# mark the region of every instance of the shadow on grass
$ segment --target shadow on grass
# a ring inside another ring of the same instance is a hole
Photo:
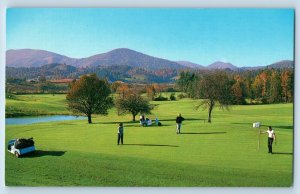
[[[283,152],[273,152],[273,154],[286,155],[293,155],[293,153]]]
[[[128,125],[126,126],[131,126],[129,125],[128,124],[138,124],[139,126],[140,122],[138,119],[135,121],[120,121],[116,122],[117,121],[105,122],[106,121],[102,122],[101,121],[99,122],[94,122],[90,124],[114,124],[118,125],[121,122],[124,124],[126,124]],[[190,118],[185,118],[185,121],[197,121],[206,122],[207,120],[208,119]],[[176,118],[175,116],[174,118],[170,119],[163,119],[159,120],[160,122],[167,121],[174,121],[175,124]],[[163,124],[165,126],[169,126],[171,125],[167,125]],[[155,121],[154,119],[153,122]]]
[[[139,121],[134,122],[132,121],[128,121],[126,122],[122,122],[125,128],[126,127],[142,127],[144,126],[141,126]],[[111,125],[109,124],[119,125],[120,122],[95,122],[90,124],[102,124]],[[157,126],[154,122],[154,124],[147,126],[144,127],[160,127],[161,126]],[[173,125],[166,124],[162,124],[162,126],[171,126]],[[174,125],[175,127],[175,124]]]
[[[185,118],[184,122],[185,121],[200,121],[204,122],[205,121],[206,123],[207,119],[203,119],[199,118],[201,119],[197,118]],[[158,121],[174,121],[175,122],[176,121],[176,117],[173,118],[175,119],[162,119]]]
[[[116,122],[94,122],[90,124],[114,124],[118,125],[119,123],[128,124],[139,124],[139,121],[133,121],[135,122],[131,121],[120,121]]]
[[[277,125],[279,126],[273,125],[261,125],[261,127],[265,127],[268,128],[266,127],[272,126],[272,128],[277,129],[275,128],[288,129],[292,129],[295,127],[293,126],[281,126]],[[251,122],[247,123],[242,122],[240,123],[232,123],[230,124],[241,125],[245,125],[252,126],[253,123],[249,123]]]
[[[224,134],[228,132],[182,132],[179,134],[197,134],[201,135],[212,134]]]
[[[146,126],[144,126],[138,125],[141,127],[145,127],[143,128],[151,127],[149,128],[153,127],[157,127],[168,126],[175,126],[175,124],[173,125],[167,124],[163,124],[160,126],[159,126],[154,123],[154,124]]]
[[[65,154],[67,152],[65,151],[49,151],[37,150],[33,152],[26,155],[24,155],[21,157],[28,158],[40,157],[47,156],[61,156]]]
[[[124,144],[122,145],[129,146],[154,146],[169,147],[180,147],[176,145],[159,144]]]
[[[293,126],[276,126],[272,125],[271,124],[272,128],[276,128],[275,129],[277,128],[286,129],[292,129],[295,127]],[[262,125],[260,126],[266,127],[266,128],[270,126],[270,125]]]

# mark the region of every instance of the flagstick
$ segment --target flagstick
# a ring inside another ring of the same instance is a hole
[[[258,140],[258,152],[260,149],[260,137],[261,131],[259,127]]]

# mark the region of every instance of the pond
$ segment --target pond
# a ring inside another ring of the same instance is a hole
[[[29,124],[45,122],[59,121],[76,120],[82,120],[87,119],[86,117],[82,116],[61,115],[60,115],[53,115],[49,116],[44,116],[26,117],[10,118],[6,118],[5,121],[6,125],[12,125],[25,124]]]

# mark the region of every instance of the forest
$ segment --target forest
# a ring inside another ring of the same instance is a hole
[[[223,71],[219,70],[211,71],[183,71],[181,72],[177,81],[177,85],[180,91],[184,92],[191,98],[206,99],[208,94],[213,94],[219,91],[223,91],[222,95],[229,104],[251,104],[284,103],[293,102],[294,94],[294,69],[287,68],[285,69],[267,69],[251,71]],[[217,83],[215,88],[212,83]],[[207,92],[210,90],[214,90],[215,91]]]

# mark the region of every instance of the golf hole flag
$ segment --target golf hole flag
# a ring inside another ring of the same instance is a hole
[[[253,123],[253,128],[259,128],[261,124],[260,122],[257,122]]]
[[[261,123],[260,122],[256,122],[254,123],[253,124],[253,128],[259,128],[258,135],[258,148],[257,148],[259,152],[260,148],[260,132],[261,134],[260,127]]]

